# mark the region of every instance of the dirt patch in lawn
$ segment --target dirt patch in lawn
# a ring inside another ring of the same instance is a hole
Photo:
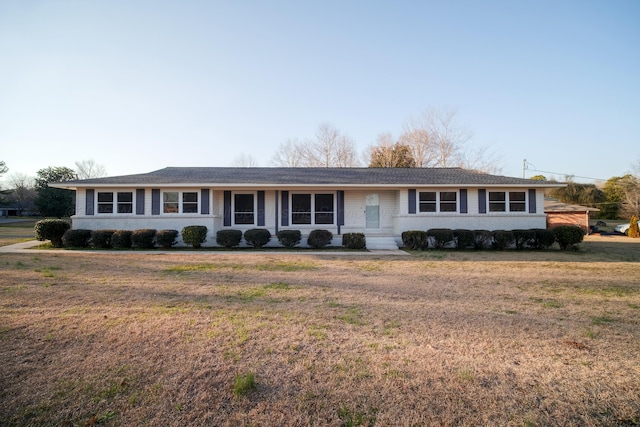
[[[0,263],[0,425],[386,425],[636,425],[640,420],[640,270],[636,262],[620,262],[607,258],[599,261],[593,253],[528,256],[448,253],[418,257],[306,256],[283,254],[181,254],[92,253],[36,254],[4,254]],[[256,384],[238,390],[238,378],[244,378],[252,373]]]

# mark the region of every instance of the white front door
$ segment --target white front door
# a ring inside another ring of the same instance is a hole
[[[366,229],[380,229],[380,213],[379,198],[379,194],[375,193],[371,193],[366,195],[365,199],[365,203]]]

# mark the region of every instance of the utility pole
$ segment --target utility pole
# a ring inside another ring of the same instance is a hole
[[[523,159],[523,168],[522,177],[524,180],[525,176],[525,173],[527,161],[526,159]]]

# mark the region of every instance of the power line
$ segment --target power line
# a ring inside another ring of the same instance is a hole
[[[563,173],[547,171],[535,169],[530,169],[528,166],[532,166],[535,168],[535,165],[529,162],[525,159],[523,159],[523,179],[525,174],[525,170],[544,173],[549,174],[558,175],[562,175],[566,177],[586,179],[596,181],[606,181],[605,179],[589,177],[581,176],[576,175],[572,174]]]

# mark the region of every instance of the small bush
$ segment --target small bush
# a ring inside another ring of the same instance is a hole
[[[518,229],[513,231],[514,242],[517,249],[523,249],[527,246],[532,246],[535,239],[535,231],[528,229]]]
[[[63,246],[62,238],[65,232],[71,228],[71,226],[69,222],[59,219],[45,219],[37,222],[34,227],[35,236],[38,241],[50,240],[52,245],[59,248]]]
[[[342,237],[342,245],[349,249],[366,249],[366,236],[362,233],[345,233]]]
[[[102,248],[104,249],[112,247],[111,240],[112,236],[116,230],[95,230],[91,232],[91,245],[96,248]]]
[[[155,247],[155,241],[156,229],[139,229],[133,231],[131,237],[132,247],[135,248],[146,249],[150,249]]]
[[[474,246],[475,239],[475,235],[474,231],[470,230],[462,229],[456,229],[452,231],[456,242],[456,248],[459,250],[463,250],[469,247]]]
[[[182,239],[184,243],[190,245],[195,248],[200,248],[202,244],[206,241],[206,237],[208,230],[206,226],[196,225],[191,226],[187,226],[182,229],[181,232]]]
[[[407,249],[414,250],[422,250],[428,248],[428,239],[426,231],[414,230],[404,231],[401,235],[403,244]]]
[[[493,235],[491,231],[487,230],[474,230],[474,248],[481,250],[486,249],[490,247],[493,239]]]
[[[534,234],[535,236],[533,240],[530,245],[534,249],[540,250],[542,249],[546,249],[553,245],[555,241],[555,236],[553,230],[547,229],[533,229]]]
[[[269,243],[271,239],[271,233],[266,229],[251,229],[244,232],[244,238],[247,243],[255,248],[259,248]]]
[[[512,231],[500,230],[496,230],[492,232],[493,237],[493,241],[492,245],[493,249],[498,250],[506,250],[509,246],[513,244],[514,240],[514,235]]]
[[[307,241],[308,245],[312,247],[317,249],[321,248],[330,244],[333,238],[333,236],[331,232],[327,230],[313,230],[309,235]]]
[[[428,237],[433,238],[434,246],[437,249],[443,249],[448,243],[453,241],[454,237],[453,233],[451,229],[430,229],[426,232]]]
[[[177,243],[177,238],[178,234],[179,234],[177,230],[158,230],[155,236],[156,242],[161,248],[165,249],[169,249]]]
[[[627,233],[628,237],[635,238],[636,238],[640,237],[640,229],[638,225],[638,220],[636,216],[635,215],[631,217],[630,222],[630,226]]]
[[[561,250],[566,250],[583,241],[584,233],[580,227],[574,226],[558,226],[553,229],[554,234],[555,238],[559,245]]]
[[[238,230],[228,229],[223,230],[219,230],[216,235],[216,242],[221,246],[227,248],[231,248],[239,245],[242,239],[242,231]]]
[[[89,246],[89,240],[91,236],[91,231],[84,229],[68,229],[62,237],[63,246],[68,248],[70,247],[85,248]]]
[[[129,230],[117,230],[112,234],[111,239],[111,244],[113,248],[122,249],[130,249],[132,245],[132,241],[131,237],[133,232]]]
[[[300,243],[301,239],[301,232],[298,230],[282,230],[277,233],[277,237],[280,243],[287,248],[291,248],[295,246]]]

